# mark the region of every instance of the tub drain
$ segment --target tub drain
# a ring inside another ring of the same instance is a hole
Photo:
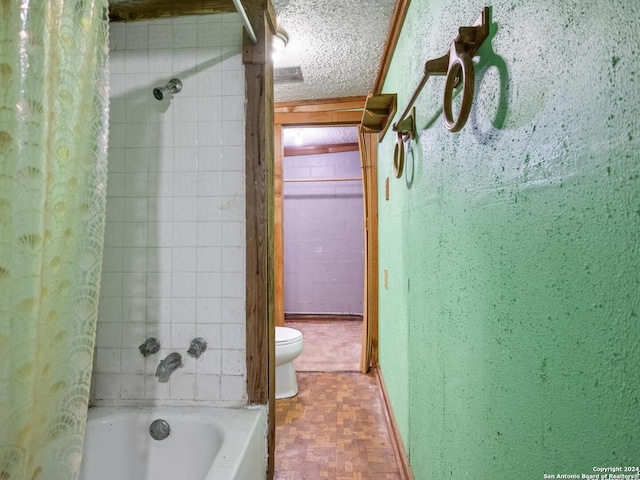
[[[156,440],[164,440],[169,436],[170,432],[170,426],[165,420],[161,419],[157,419],[150,424],[149,430],[151,437]]]

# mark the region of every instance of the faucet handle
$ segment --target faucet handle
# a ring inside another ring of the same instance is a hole
[[[198,337],[193,339],[187,353],[191,356],[197,359],[206,351],[207,347],[207,342],[203,337]]]
[[[146,339],[144,343],[139,346],[140,353],[145,357],[149,356],[149,355],[157,353],[160,349],[160,343],[158,339],[154,337],[149,337],[151,338]]]

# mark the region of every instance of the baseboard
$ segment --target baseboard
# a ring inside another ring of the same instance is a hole
[[[337,321],[362,321],[364,316],[357,314],[328,314],[306,313],[285,313],[285,321]]]
[[[388,428],[390,433],[391,443],[400,473],[401,480],[413,480],[414,478],[410,467],[409,462],[392,410],[387,390],[379,366],[374,369],[375,374],[383,399],[383,407]]]

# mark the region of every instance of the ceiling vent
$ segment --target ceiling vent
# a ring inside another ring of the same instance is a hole
[[[292,67],[274,68],[274,83],[298,83],[303,82],[303,78],[301,69],[298,65],[297,67]]]

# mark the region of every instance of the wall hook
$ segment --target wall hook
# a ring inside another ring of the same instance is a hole
[[[394,149],[394,155],[393,166],[394,174],[398,179],[402,176],[404,168],[405,148],[405,141],[415,138],[416,127],[415,116],[415,107],[413,107],[410,114],[400,122],[394,125],[394,129],[397,133],[396,142]]]
[[[405,118],[401,121],[394,125],[394,130],[399,133],[402,133],[403,136],[408,137],[412,139],[415,138],[416,127],[415,116],[415,107],[413,107],[410,114]]]

